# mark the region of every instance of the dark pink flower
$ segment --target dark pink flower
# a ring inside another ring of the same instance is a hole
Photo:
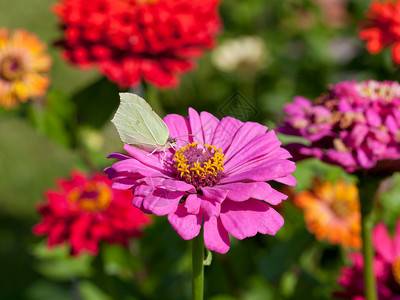
[[[162,151],[149,156],[148,153],[125,144],[124,149],[128,154],[113,153],[110,157],[120,159],[114,165],[106,170],[110,178],[116,180],[113,187],[119,189],[133,189],[134,198],[133,204],[145,212],[160,215],[168,215],[168,219],[174,229],[186,240],[192,239],[198,235],[203,224],[204,228],[204,241],[208,249],[225,254],[230,248],[229,234],[238,239],[243,239],[260,233],[274,235],[283,224],[284,220],[271,206],[279,204],[287,196],[272,188],[266,181],[274,181],[294,186],[297,182],[291,174],[295,169],[295,164],[287,159],[291,157],[287,150],[280,147],[280,143],[273,131],[266,132],[267,127],[251,122],[244,123],[236,119],[229,117],[219,120],[207,112],[203,112],[199,115],[194,109],[189,109],[189,117],[185,118],[178,115],[169,115],[163,118],[169,129],[171,137],[180,137],[177,150],[167,149],[165,159]]]
[[[343,82],[329,88],[329,92],[316,99],[314,103],[307,99],[300,97],[296,97],[293,103],[286,105],[284,111],[290,116],[284,120],[285,125],[276,129],[282,133],[304,137],[308,140],[308,144],[295,143],[286,146],[297,160],[309,157],[316,157],[328,163],[339,165],[349,172],[353,172],[360,169],[367,169],[374,173],[382,171],[391,172],[400,168],[400,86],[397,82],[368,80],[364,82],[357,82],[353,81]]]
[[[374,270],[377,286],[378,296],[380,300],[400,300],[400,219],[397,224],[396,230],[393,238],[391,238],[384,224],[380,223],[373,229],[373,243],[375,250],[374,263]],[[348,256],[352,262],[352,266],[342,268],[338,282],[343,287],[342,291],[335,292],[334,296],[339,298],[359,300],[364,299],[363,266],[363,257],[361,253],[353,253]]]
[[[151,223],[151,218],[131,205],[132,194],[127,191],[115,190],[111,188],[112,182],[103,174],[97,173],[90,178],[78,171],[72,171],[71,180],[59,180],[57,190],[48,190],[45,194],[48,203],[38,205],[38,210],[44,219],[32,229],[36,235],[48,235],[48,247],[69,242],[72,255],[79,255],[85,250],[93,254],[98,253],[98,245],[102,241],[121,244],[127,247],[129,238],[141,236],[141,227]]]

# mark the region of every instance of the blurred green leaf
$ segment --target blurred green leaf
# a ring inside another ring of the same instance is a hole
[[[260,273],[268,280],[273,282],[279,280],[286,270],[290,268],[298,259],[303,252],[310,244],[313,240],[313,236],[304,228],[301,228],[294,232],[292,238],[290,239],[275,245],[268,252],[261,257],[258,268]]]
[[[35,256],[41,260],[36,264],[36,269],[45,276],[52,279],[63,280],[69,280],[73,278],[84,276],[89,276],[93,271],[91,267],[91,263],[94,258],[87,254],[76,257],[72,257],[69,253],[69,247],[65,246],[59,246],[52,249],[48,249],[44,241],[34,247],[32,251]]]
[[[140,260],[131,253],[126,248],[119,245],[108,245],[104,247],[102,252],[104,263],[105,272],[110,275],[117,275],[126,277],[130,275],[141,266]]]
[[[119,98],[118,94],[119,90],[117,86],[109,81],[105,78],[102,78],[75,94],[72,98],[77,108],[77,116],[79,124],[97,128],[103,126],[106,122],[110,120],[119,103]]]
[[[105,293],[99,288],[92,283],[88,281],[84,280],[86,281],[80,281],[78,287],[78,289],[83,300],[112,300],[112,298]]]
[[[32,124],[43,134],[64,146],[71,147],[75,145],[74,115],[75,109],[74,105],[64,93],[54,90],[48,92],[45,103],[31,103],[27,110],[28,117],[29,117]]]
[[[61,284],[42,280],[35,283],[28,288],[26,292],[26,296],[28,300],[45,300],[49,299],[66,300],[75,300],[77,299],[72,292],[69,287]]]

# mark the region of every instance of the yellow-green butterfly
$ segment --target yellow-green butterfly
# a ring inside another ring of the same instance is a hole
[[[129,93],[120,93],[120,104],[112,120],[117,130],[122,141],[138,149],[153,153],[157,151],[164,151],[168,148],[173,148],[176,143],[176,139],[169,137],[169,129],[162,119],[156,114],[148,103],[142,98],[135,94]]]

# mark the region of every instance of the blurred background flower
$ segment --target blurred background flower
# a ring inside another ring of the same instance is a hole
[[[294,196],[294,203],[304,211],[304,216],[308,230],[316,235],[317,239],[322,240],[326,240],[331,243],[341,245],[345,248],[352,248],[357,249],[361,247],[362,243],[360,234],[361,232],[361,217],[359,204],[358,191],[356,185],[352,183],[348,183],[341,179],[335,183],[325,182],[315,179],[312,190],[300,192]]]
[[[330,87],[328,93],[316,99],[314,103],[302,97],[296,97],[293,103],[286,105],[284,111],[290,116],[284,120],[284,126],[278,128],[279,132],[306,138],[310,144],[294,143],[286,146],[293,151],[295,158],[300,159],[313,156],[317,157],[328,163],[340,165],[348,172],[353,172],[359,169],[368,169],[372,172],[385,172],[389,174],[399,170],[400,160],[400,86],[398,82],[368,80],[363,82],[348,81],[339,83]]]
[[[348,10],[349,0],[312,0],[320,8],[322,20],[326,25],[331,27],[340,28],[344,27],[350,23],[351,18]]]
[[[194,68],[194,60],[214,45],[214,39],[221,28],[218,12],[218,0],[196,0],[192,1],[178,0],[137,1],[115,0],[62,0],[53,8],[59,19],[60,26],[63,32],[63,37],[57,44],[64,48],[63,55],[66,60],[84,69],[95,66],[112,81],[124,87],[133,87],[138,85],[142,79],[160,88],[175,87],[179,84],[178,75]]]
[[[265,67],[267,52],[264,40],[258,36],[243,36],[226,40],[217,47],[212,53],[211,59],[216,68],[225,72],[236,72],[245,76],[248,75],[253,75],[259,70]]]
[[[399,14],[400,6],[400,1],[396,0],[392,1],[375,1],[370,4],[370,8],[366,13],[366,20],[361,23],[362,28],[359,33],[360,38],[367,41],[367,49],[370,53],[375,54],[379,52],[386,47],[391,46],[392,57],[395,63],[400,63],[400,18]]]
[[[56,190],[47,190],[45,194],[47,202],[38,206],[38,212],[42,215],[43,220],[32,229],[36,235],[46,235],[48,247],[66,243],[70,245],[71,255],[78,255],[86,251],[92,254],[97,254],[99,250],[99,243],[103,241],[113,244],[117,243],[128,247],[128,240],[133,237],[137,237],[141,235],[143,227],[151,222],[151,218],[132,205],[132,195],[130,191],[122,191],[111,189],[112,182],[108,180],[106,176],[100,173],[96,173],[90,178],[80,171],[72,171],[70,180],[58,179]]]
[[[36,35],[30,33],[23,29],[18,29],[11,31],[5,28],[0,28],[0,106],[7,108],[17,107],[20,102],[25,102],[29,99],[45,95],[50,81],[49,74],[51,63],[51,58],[46,52],[46,45],[40,41]]]
[[[393,239],[389,234],[385,224],[381,223],[376,226],[373,231],[373,244],[375,249],[374,264],[374,273],[377,283],[378,296],[380,300],[389,300],[398,299],[400,295],[400,221],[399,219]],[[364,286],[362,278],[363,276],[363,262],[361,253],[350,253],[348,257],[353,265],[342,268],[338,281],[341,286],[342,290],[334,293],[334,296],[343,299],[364,299]]]

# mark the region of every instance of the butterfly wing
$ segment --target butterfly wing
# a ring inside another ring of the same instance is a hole
[[[131,93],[119,93],[121,102],[112,121],[116,127],[122,141],[136,148],[147,151],[162,150],[166,144],[169,136],[169,132],[168,128],[161,118],[155,113],[147,102],[143,98]]]

